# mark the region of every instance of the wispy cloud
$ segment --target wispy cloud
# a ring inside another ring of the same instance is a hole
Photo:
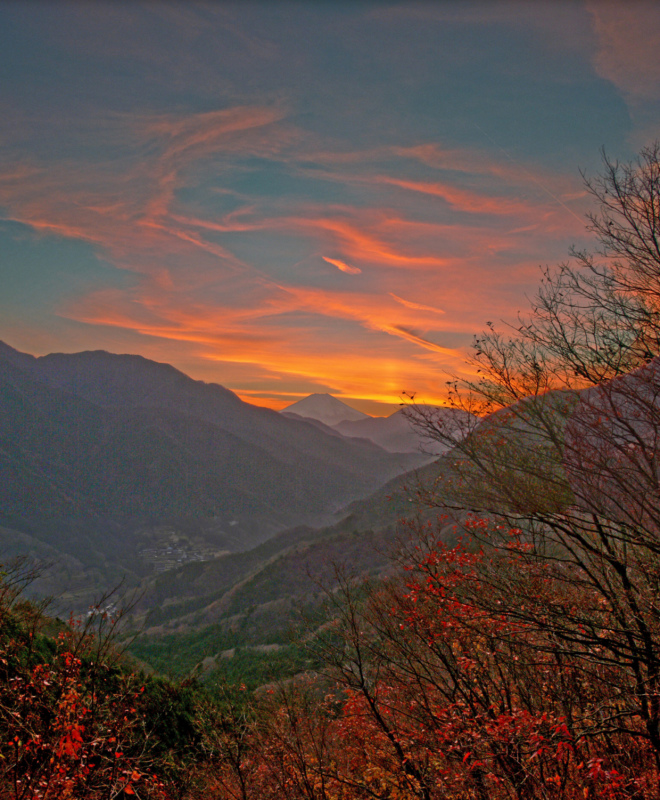
[[[356,275],[361,274],[362,270],[359,268],[349,265],[342,261],[338,259],[333,259],[328,257],[322,256],[323,260],[330,264],[334,265],[341,271],[350,274]]]
[[[307,152],[292,153],[291,142],[305,138],[289,129],[280,109],[240,108],[212,114],[125,117],[124,124],[147,150],[139,164],[128,158],[109,167],[68,162],[48,169],[28,164],[13,168],[0,178],[0,200],[12,217],[40,232],[87,241],[116,266],[140,277],[132,288],[92,290],[59,304],[61,316],[99,328],[110,328],[189,349],[198,362],[223,364],[223,382],[249,386],[249,375],[264,385],[275,385],[285,376],[311,388],[328,385],[339,395],[369,397],[376,402],[395,403],[404,389],[426,390],[428,398],[439,402],[437,371],[463,371],[464,347],[445,344],[460,332],[465,343],[478,320],[478,308],[487,294],[492,308],[501,276],[497,261],[510,252],[506,276],[533,275],[532,243],[550,235],[551,224],[530,224],[537,210],[515,197],[500,198],[440,181],[407,180],[379,169],[375,174],[364,165],[353,173],[363,193],[361,204],[276,200],[234,192],[229,184],[222,189],[236,207],[221,214],[184,202],[180,192],[199,180],[201,164],[231,163],[254,154],[304,175]],[[239,254],[235,236],[293,237],[312,260],[325,250],[322,260],[344,273],[360,276],[361,291],[336,290],[317,269],[305,278],[276,274],[269,266],[268,248],[250,259]],[[383,204],[383,187],[408,194],[416,204],[399,208]],[[438,196],[448,207],[436,220],[429,220],[425,197]],[[405,298],[423,276],[426,304]],[[528,230],[535,239],[525,241],[530,252],[520,254],[520,230]],[[509,217],[509,228],[502,229],[483,216]],[[394,173],[401,168],[401,154],[387,153]],[[458,159],[459,173],[470,156],[464,152]],[[474,276],[471,292],[465,290],[465,275]],[[253,387],[253,398],[264,393]]]
[[[490,317],[515,313],[518,298],[535,284],[537,262],[565,252],[566,238],[582,231],[561,203],[581,214],[584,201],[577,179],[529,163],[515,163],[495,151],[401,136],[402,144],[356,143],[306,128],[291,93],[258,90],[253,103],[229,91],[213,111],[213,98],[206,97],[203,111],[106,111],[69,121],[72,133],[97,154],[51,153],[47,147],[21,150],[19,129],[10,132],[8,167],[0,168],[0,202],[5,218],[24,223],[41,237],[59,237],[89,243],[99,258],[131,276],[122,288],[86,287],[57,301],[57,313],[96,332],[114,329],[167,360],[172,347],[188,354],[198,372],[244,390],[247,397],[297,396],[293,386],[330,388],[335,394],[394,404],[404,390],[417,390],[436,402],[441,399],[443,371],[462,372],[466,343],[488,306]],[[223,40],[240,49],[244,59],[270,62],[282,47],[236,21],[234,13],[223,7],[167,7],[154,11],[167,30],[178,24],[187,38],[185,81],[221,80],[195,67],[194,44],[206,41],[206,18],[221,22]],[[154,82],[176,77],[176,61],[150,40],[142,49],[139,40],[147,31],[141,11],[109,11],[127,38],[127,58],[149,63]],[[118,41],[103,43],[101,15],[85,12],[85,37],[76,44],[69,33],[54,33],[55,38],[91,58],[97,41],[105,59],[117,56]],[[558,203],[538,190],[546,185]]]
[[[458,210],[478,214],[513,215],[522,215],[529,216],[532,211],[529,204],[505,198],[490,197],[456,187],[446,183],[433,183],[398,179],[379,175],[376,182],[392,185],[411,191],[434,196],[441,198]]]
[[[435,314],[445,314],[445,310],[403,299],[390,291],[390,296],[394,298],[399,303],[409,308],[417,310],[428,311]]]
[[[400,337],[425,349],[438,353],[455,358],[460,354],[454,349],[445,347],[422,337],[413,331],[407,329],[400,326],[390,325],[382,325],[379,329],[387,333]]]

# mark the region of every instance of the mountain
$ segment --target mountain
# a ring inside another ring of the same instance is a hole
[[[158,667],[166,670],[175,659],[184,672],[203,659],[218,666],[233,648],[252,659],[265,645],[285,654],[291,629],[306,621],[302,637],[324,628],[323,604],[343,584],[367,578],[378,581],[396,566],[396,549],[421,546],[415,539],[415,526],[422,535],[422,546],[438,539],[453,544],[469,512],[493,516],[483,509],[513,509],[523,525],[527,513],[577,513],[597,511],[634,529],[641,519],[650,542],[658,530],[657,471],[660,359],[603,385],[579,392],[558,390],[523,399],[482,419],[467,415],[454,417],[464,435],[468,453],[473,446],[480,455],[479,469],[457,449],[416,470],[393,479],[369,497],[351,502],[338,522],[323,528],[300,527],[282,532],[249,552],[229,554],[199,565],[190,565],[144,580],[135,619],[145,624],[145,635],[137,645],[136,655],[146,660],[159,653]],[[446,409],[437,409],[428,414],[442,424]],[[413,517],[413,525],[400,521]]]
[[[354,421],[346,420],[334,425],[334,429],[345,436],[367,438],[389,452],[423,452],[433,456],[441,455],[449,448],[420,433],[411,423],[410,419],[406,416],[405,409],[401,409],[388,417],[369,418]],[[452,409],[436,409],[437,413],[450,417],[458,412]]]
[[[130,355],[113,355],[102,351],[34,357],[0,345],[0,527],[18,532],[38,548],[59,553],[63,563],[81,564],[81,583],[98,588],[125,574],[131,582],[171,561],[204,560],[222,552],[246,550],[291,525],[322,522],[351,500],[364,496],[397,474],[422,462],[421,457],[387,453],[369,441],[348,439],[307,422],[248,404],[221,386],[193,380],[171,366]]]
[[[313,394],[284,409],[281,413],[290,418],[306,418],[327,432],[335,431],[345,437],[367,439],[390,453],[423,453],[427,455],[427,461],[447,451],[447,447],[420,432],[411,423],[403,408],[387,417],[372,417],[349,407],[341,401],[328,394]],[[434,413],[448,420],[462,413],[454,409],[432,408]]]
[[[366,578],[378,581],[397,567],[396,553],[409,546],[416,547],[415,527],[426,537],[453,543],[468,512],[459,510],[462,498],[472,507],[455,480],[460,453],[450,450],[431,463],[396,477],[368,497],[349,503],[339,521],[322,528],[300,527],[282,532],[248,552],[228,554],[200,565],[189,565],[143,580],[135,621],[144,625],[144,635],[135,645],[136,655],[166,670],[175,662],[184,673],[203,659],[216,667],[233,647],[254,655],[264,644],[286,652],[291,630],[306,620],[307,632],[324,623],[323,604],[348,575],[352,582]],[[458,414],[455,421],[468,436],[493,440],[497,448],[502,440],[512,439],[514,449],[527,453],[539,446],[524,420],[505,409],[483,420]],[[563,415],[563,394],[543,396],[543,404],[557,405],[556,413]],[[439,408],[441,418],[452,412]],[[347,423],[336,427],[347,430]]]
[[[315,393],[289,406],[281,412],[285,415],[295,414],[299,417],[315,419],[329,426],[333,426],[345,421],[354,421],[371,419],[368,415],[356,410],[329,394],[321,394]]]

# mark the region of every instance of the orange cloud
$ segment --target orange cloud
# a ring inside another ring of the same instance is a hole
[[[342,153],[338,159],[327,153],[318,154],[319,162],[329,164],[358,162],[361,155],[364,159],[363,165],[384,160],[386,157],[417,161],[437,170],[469,176],[470,181],[481,185],[478,191],[465,189],[447,181],[423,181],[401,178],[386,172],[375,173],[369,169],[346,172],[328,171],[321,174],[318,169],[302,170],[304,174],[344,184],[371,187],[387,185],[413,192],[442,198],[455,210],[473,214],[515,217],[518,221],[516,228],[520,229],[532,218],[549,229],[569,226],[579,233],[584,229],[583,215],[588,209],[589,197],[581,183],[575,178],[555,174],[519,163],[504,151],[499,159],[475,150],[446,149],[435,142],[407,148],[396,147],[352,154]],[[502,189],[508,187],[513,197],[502,196]],[[523,193],[524,199],[514,196]]]
[[[249,396],[296,394],[291,385],[384,403],[396,403],[404,390],[414,390],[432,402],[442,401],[443,372],[462,373],[466,333],[478,329],[485,304],[494,318],[507,315],[516,296],[535,285],[538,254],[548,257],[551,234],[572,232],[562,211],[519,199],[519,174],[507,173],[507,200],[497,196],[495,167],[465,151],[443,151],[439,145],[379,149],[370,161],[359,153],[341,155],[356,166],[349,177],[327,172],[327,180],[346,180],[360,197],[354,204],[321,204],[233,192],[230,183],[218,187],[232,202],[205,207],[186,200],[183,189],[194,188],[208,158],[228,169],[245,155],[268,158],[300,177],[316,142],[298,148],[302,134],[287,125],[281,108],[243,107],[198,115],[117,116],[110,121],[111,134],[119,139],[129,131],[138,156],[100,164],[65,162],[44,166],[19,164],[0,176],[0,202],[10,217],[40,232],[89,242],[102,260],[134,273],[130,288],[90,291],[60,304],[60,316],[89,324],[103,347],[102,328],[115,329],[146,352],[205,379],[216,380]],[[449,179],[421,181],[401,177],[402,164],[425,159],[461,172],[477,190],[454,186]],[[294,241],[292,260],[310,267],[297,270],[283,258],[272,268],[268,247],[279,243]],[[360,280],[340,282],[361,291],[336,291],[337,277],[319,266],[321,252],[334,253],[323,261],[352,276],[364,271]],[[446,203],[428,203],[428,196],[441,197]],[[552,189],[567,191],[557,178]],[[422,296],[426,304],[403,298]]]
[[[379,176],[376,181],[421,193],[440,197],[459,210],[473,213],[484,214],[507,215],[515,214],[520,215],[529,215],[532,210],[529,204],[509,200],[502,198],[495,198],[481,195],[446,184],[438,183],[431,183],[397,179],[383,176]]]
[[[289,143],[294,135],[289,129],[273,131],[271,126],[284,118],[283,110],[255,107],[239,107],[216,112],[188,115],[115,115],[108,120],[108,127],[117,140],[134,139],[134,152],[146,152],[137,162],[133,157],[114,161],[107,167],[102,163],[88,164],[65,162],[40,168],[32,164],[18,165],[0,175],[0,203],[9,210],[6,218],[29,225],[36,230],[90,242],[101,248],[102,254],[121,268],[143,274],[162,275],[166,264],[183,266],[190,261],[190,247],[205,250],[211,258],[205,264],[196,258],[195,267],[202,272],[217,269],[220,260],[225,267],[247,269],[229,250],[200,236],[172,215],[176,191],[186,183],[190,166],[212,154],[228,154],[273,152]]]
[[[421,347],[429,350],[456,358],[459,354],[456,349],[447,348],[427,340],[411,331],[399,326],[389,325],[380,325],[379,329],[394,336],[398,336]]]
[[[199,308],[185,313],[175,307],[155,309],[149,318],[139,306],[120,312],[121,298],[97,296],[96,308],[88,307],[88,314],[83,317],[87,322],[134,330],[144,336],[161,338],[171,342],[185,342],[197,349],[198,357],[219,366],[224,377],[221,382],[246,397],[263,395],[266,385],[270,394],[277,394],[277,387],[284,377],[308,385],[311,392],[319,385],[339,396],[361,397],[380,403],[395,404],[400,401],[402,393],[414,387],[432,402],[440,402],[441,395],[427,363],[416,361],[414,353],[418,347],[449,357],[453,365],[460,369],[461,355],[426,341],[410,332],[377,320],[365,325],[376,337],[381,332],[400,339],[404,348],[399,353],[395,346],[367,339],[360,343],[352,333],[342,344],[342,333],[338,328],[321,349],[312,329],[303,329],[295,333],[279,329],[267,321],[257,328],[243,326],[240,319],[231,317],[231,309]],[[262,388],[249,389],[245,383],[261,383]],[[359,317],[358,309],[354,308],[353,313]]]
[[[438,314],[443,314],[447,313],[444,310],[430,306],[425,305],[406,300],[402,298],[391,292],[390,291],[390,296],[394,298],[397,302],[409,308],[418,310],[427,311]]]
[[[292,217],[282,220],[280,224],[305,230],[323,232],[330,235],[332,241],[340,246],[348,257],[368,261],[375,264],[383,264],[397,266],[440,267],[447,264],[447,260],[436,255],[405,253],[399,244],[386,240],[386,228],[396,222],[396,218],[389,218],[381,212],[376,212],[376,218],[361,223],[337,216],[311,217]],[[380,229],[378,234],[373,229]],[[371,231],[366,228],[371,227]]]
[[[304,161],[328,165],[345,164],[358,165],[364,168],[361,172],[335,173],[337,180],[350,182],[377,181],[379,176],[371,173],[368,168],[371,164],[391,164],[394,159],[417,162],[427,167],[447,173],[458,173],[479,178],[496,178],[498,182],[493,188],[501,190],[503,185],[523,187],[529,184],[530,176],[540,183],[546,184],[565,199],[564,194],[572,192],[581,186],[580,178],[571,173],[562,174],[542,168],[535,164],[523,163],[514,159],[502,148],[499,154],[474,148],[445,147],[441,142],[428,142],[410,146],[392,146],[342,152],[328,151],[312,151]],[[323,175],[315,165],[314,173]],[[324,177],[332,178],[334,173],[326,173]]]
[[[361,274],[362,270],[356,267],[351,266],[342,261],[337,259],[333,259],[323,256],[322,255],[323,260],[337,267],[341,271],[350,274],[355,274],[353,275]]]

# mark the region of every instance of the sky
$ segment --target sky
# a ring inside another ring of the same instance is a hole
[[[513,323],[526,310],[540,280],[540,268],[566,261],[570,247],[593,247],[584,218],[593,205],[580,173],[598,174],[602,150],[625,162],[660,135],[660,4],[640,2],[314,2],[16,2],[0,3],[0,340],[34,355],[97,349],[137,354],[174,365],[192,377],[225,385],[249,402],[280,409],[313,392],[327,392],[370,414],[385,415],[397,409],[405,392],[427,403],[442,403],[447,379],[471,374],[470,343],[488,321]]]

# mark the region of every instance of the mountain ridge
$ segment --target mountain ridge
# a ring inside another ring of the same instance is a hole
[[[389,454],[369,441],[349,439],[304,420],[297,420],[246,403],[222,386],[195,381],[172,367],[135,356],[118,356],[102,351],[34,357],[3,344],[0,348],[0,524],[59,550],[67,558],[79,559],[99,587],[98,575],[124,573],[133,581],[150,568],[139,553],[151,549],[160,552],[179,538],[191,553],[247,550],[281,530],[300,524],[322,524],[349,501],[368,494],[395,475],[422,462],[421,456]]]

